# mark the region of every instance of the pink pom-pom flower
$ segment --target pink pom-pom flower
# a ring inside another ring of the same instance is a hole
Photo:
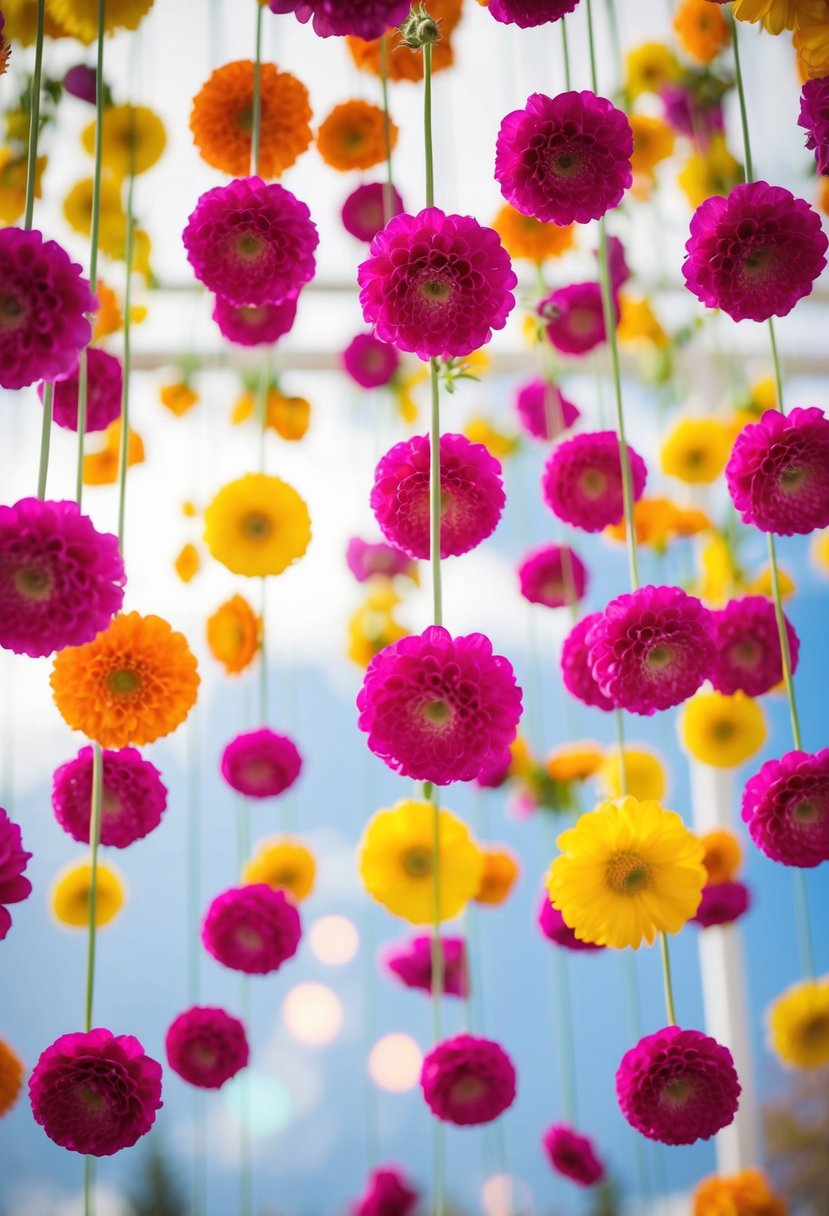
[[[752,697],[763,695],[779,684],[783,677],[782,658],[774,604],[764,596],[746,596],[729,602],[725,608],[711,614],[716,652],[714,666],[710,677],[715,690],[728,695],[741,691]],[[796,671],[799,649],[799,640],[788,619],[784,618],[787,634],[792,671]]]
[[[744,523],[752,524],[762,531],[782,535],[803,534],[829,526],[829,421],[818,407],[794,408],[787,416],[774,409],[767,410],[757,422],[747,424],[738,435],[725,470],[726,480],[731,498]]]
[[[556,1124],[549,1127],[542,1137],[543,1147],[553,1169],[559,1174],[584,1187],[594,1186],[603,1180],[605,1173],[604,1167],[590,1139],[577,1133],[573,1128],[565,1124]]]
[[[588,532],[599,532],[609,525],[618,524],[624,516],[621,452],[617,435],[611,430],[576,435],[558,444],[549,455],[545,464],[541,483],[544,500],[553,514],[563,521]],[[628,454],[634,500],[639,500],[644,490],[647,478],[646,466],[640,455],[628,444]]]
[[[811,868],[829,860],[829,749],[824,749],[814,754],[792,751],[779,758],[767,761],[747,783],[742,798],[741,815],[755,844],[771,860],[790,866]]]
[[[220,1008],[194,1006],[177,1016],[171,1024],[165,1038],[166,1055],[170,1068],[191,1085],[207,1089],[218,1089],[248,1064],[249,1048],[243,1023]]]
[[[381,960],[383,967],[406,987],[431,993],[433,989],[432,954],[432,938],[421,934],[401,943],[392,943],[382,951]],[[469,993],[469,979],[464,938],[443,935],[440,939],[443,964],[442,973],[442,991],[444,995],[465,998]]]
[[[269,8],[276,14],[294,13],[300,22],[306,23],[313,18],[313,31],[319,36],[325,38],[333,36],[353,36],[369,41],[380,38],[389,27],[400,25],[410,13],[410,0],[269,0]]]
[[[461,1126],[479,1125],[493,1121],[512,1105],[516,1095],[516,1071],[510,1058],[500,1045],[491,1040],[463,1033],[438,1043],[424,1058],[421,1073],[421,1085],[427,1105],[438,1120]]]
[[[385,211],[385,186],[381,183],[367,183],[356,188],[345,201],[341,214],[343,225],[347,232],[359,240],[370,243],[387,222]],[[391,218],[402,213],[404,209],[403,200],[398,191],[393,187],[391,201]]]
[[[351,1205],[348,1216],[412,1216],[417,1206],[419,1193],[410,1183],[403,1171],[395,1167],[383,1166],[371,1171],[363,1195]]]
[[[224,338],[234,344],[246,347],[274,344],[292,329],[297,314],[297,296],[291,296],[277,303],[267,303],[254,306],[234,304],[217,295],[214,306],[213,318]]]
[[[87,352],[87,409],[85,433],[102,431],[120,416],[122,408],[123,375],[120,361],[112,355],[96,347],[90,347]],[[53,421],[62,428],[77,432],[78,426],[80,367],[78,363],[73,371],[55,382],[53,398]],[[37,391],[42,402],[44,394],[44,385],[40,384]]]
[[[302,766],[302,758],[294,743],[287,737],[264,727],[254,731],[244,732],[235,737],[224,749],[221,762],[221,773],[226,782],[237,792],[247,797],[261,799],[278,796],[291,787],[299,776]]]
[[[550,442],[571,427],[580,416],[578,408],[563,396],[557,385],[537,379],[520,386],[516,396],[515,404],[521,425],[533,437]]]
[[[590,651],[588,645],[588,638],[593,628],[601,617],[601,613],[591,613],[581,618],[572,628],[562,644],[560,663],[563,683],[569,692],[584,704],[607,711],[616,708],[613,699],[605,694],[595,679],[590,662]]]
[[[587,568],[572,548],[566,545],[548,544],[531,551],[522,559],[518,568],[521,594],[528,601],[554,608],[575,604],[582,600],[586,592],[588,580]]]
[[[415,561],[396,546],[381,542],[367,542],[354,536],[349,540],[346,552],[346,562],[351,573],[358,582],[365,582],[374,577],[392,578],[398,576],[404,576],[415,579],[417,570]]]
[[[538,926],[546,937],[560,947],[575,951],[585,951],[592,952],[604,950],[605,947],[579,939],[572,928],[566,924],[561,912],[553,906],[546,892],[542,896],[537,917]]]
[[[12,921],[6,905],[24,901],[31,893],[32,888],[31,883],[23,874],[32,855],[23,849],[22,836],[20,827],[11,821],[6,811],[0,806],[0,942],[7,937]]]
[[[800,115],[797,124],[807,131],[806,147],[815,153],[817,172],[823,176],[829,176],[829,77],[808,80],[804,83],[801,93]]]
[[[514,24],[521,28],[529,28],[555,21],[574,11],[580,0],[490,0],[488,10],[491,16],[497,21],[504,24]]]
[[[100,843],[105,846],[125,848],[152,832],[159,824],[167,806],[167,792],[157,768],[134,748],[128,747],[118,751],[102,750],[102,806],[100,828]],[[57,823],[75,840],[84,843],[89,842],[93,770],[93,748],[87,745],[79,751],[76,757],[56,769],[53,776],[52,807]]]
[[[749,910],[751,899],[748,887],[740,881],[732,880],[715,884],[709,883],[703,888],[701,902],[692,920],[703,928],[707,928],[726,925],[735,922]]]
[[[588,353],[606,340],[607,336],[601,287],[598,282],[588,281],[557,288],[537,304],[537,313],[546,324],[546,332],[551,345],[562,354],[576,356]],[[613,292],[613,309],[617,324],[619,316],[618,300]]]
[[[374,389],[388,384],[399,368],[400,358],[394,347],[370,334],[359,334],[349,344],[343,352],[342,359],[345,371],[358,386],[367,389]]]
[[[207,951],[224,966],[249,974],[267,974],[277,970],[296,953],[301,936],[301,924],[298,910],[281,889],[275,889],[265,884],[254,884],[239,888],[232,888],[215,897],[207,911],[202,926],[202,941]]]

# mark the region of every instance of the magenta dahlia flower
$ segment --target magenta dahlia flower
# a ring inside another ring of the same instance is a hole
[[[73,96],[94,106],[96,102],[97,92],[97,77],[95,69],[85,64],[77,64],[67,70],[63,79],[63,87],[66,92]]]
[[[620,289],[631,277],[631,272],[627,262],[624,246],[621,240],[614,236],[607,236],[607,249],[608,265],[610,281],[613,292],[617,294]],[[596,260],[600,261],[600,250],[596,249]]]
[[[272,12],[279,14],[294,13],[300,22],[306,23],[312,18],[315,33],[321,37],[350,35],[371,41],[380,38],[388,28],[399,25],[408,17],[410,10],[410,0],[269,0],[269,6]]]
[[[520,386],[515,399],[515,405],[521,424],[530,435],[541,440],[551,441],[571,427],[580,416],[578,408],[564,397],[557,385],[537,379]]]
[[[752,524],[762,531],[783,535],[804,534],[829,526],[829,421],[818,407],[794,408],[787,416],[774,409],[767,410],[757,422],[747,424],[738,435],[725,470],[730,496],[744,523]]]
[[[478,1125],[493,1121],[512,1105],[516,1095],[516,1071],[508,1054],[494,1041],[464,1033],[438,1043],[424,1058],[421,1073],[421,1085],[426,1102],[437,1119],[461,1126]]]
[[[125,848],[152,832],[159,824],[167,806],[167,790],[156,767],[134,748],[128,747],[118,751],[103,750],[103,788],[100,830],[100,844],[117,848]],[[87,745],[79,751],[76,757],[56,769],[53,776],[52,807],[57,822],[75,841],[87,843],[90,835],[90,814],[93,778],[93,748]]]
[[[433,988],[432,957],[432,939],[429,935],[414,936],[403,943],[392,943],[381,952],[382,966],[406,987],[432,993]],[[469,978],[464,938],[443,935],[440,939],[443,959],[442,978],[442,991],[444,995],[466,998],[469,994]]]
[[[87,352],[87,411],[85,432],[102,431],[121,415],[123,380],[122,366],[118,359],[97,347],[90,347]],[[80,363],[70,374],[59,379],[54,383],[53,406],[53,422],[65,429],[77,432],[78,424]],[[44,387],[42,383],[37,389],[39,398],[43,401]]]
[[[272,345],[292,329],[297,314],[297,296],[289,297],[278,303],[268,303],[255,306],[244,305],[238,306],[217,295],[212,316],[224,338],[237,345],[248,347],[262,345]]]
[[[566,545],[546,544],[528,553],[521,561],[518,568],[521,594],[528,601],[555,608],[577,603],[582,600],[586,592],[588,580],[587,568],[572,548]]]
[[[749,910],[751,899],[748,887],[740,881],[731,880],[722,883],[708,884],[703,888],[701,901],[696,913],[691,919],[703,928],[726,925],[735,922]]]
[[[617,1098],[623,1114],[629,1123],[645,1137],[670,1145],[685,1145],[709,1138],[732,1122],[737,1110],[741,1088],[730,1051],[701,1032],[670,1026],[644,1038],[624,1055],[616,1075]]]
[[[549,455],[545,464],[541,483],[544,500],[552,513],[565,522],[588,532],[599,532],[609,525],[618,524],[624,517],[622,470],[619,441],[614,430],[578,434],[558,444]],[[647,475],[645,463],[636,451],[628,444],[628,455],[632,480],[634,500],[638,500],[644,491]]]
[[[356,188],[346,199],[341,212],[342,223],[347,232],[359,240],[370,243],[386,223],[385,208],[385,186],[381,183],[367,183]],[[392,188],[391,218],[402,213],[404,209],[403,199],[397,190]]]
[[[301,924],[298,910],[281,889],[275,889],[265,884],[254,884],[239,888],[232,888],[216,896],[207,911],[202,926],[202,941],[208,953],[228,968],[251,974],[267,974],[277,970],[296,953],[301,935]]]
[[[345,371],[358,386],[367,389],[373,389],[387,385],[399,368],[400,358],[394,347],[370,334],[360,334],[355,337],[343,352],[342,358]]]
[[[34,1118],[53,1142],[68,1150],[97,1157],[108,1156],[130,1147],[149,1131],[161,1106],[161,1065],[146,1055],[140,1042],[131,1035],[115,1036],[105,1029],[94,1029],[88,1032],[63,1035],[42,1053],[29,1080],[30,1101]]]
[[[257,306],[279,303],[295,296],[315,273],[315,251],[319,238],[307,206],[281,185],[267,184],[257,177],[248,177],[211,189],[201,196],[183,232],[183,243],[197,279],[217,295],[236,306]]]
[[[696,88],[681,84],[665,84],[661,90],[660,95],[663,107],[664,119],[675,132],[693,141],[697,146],[706,147],[712,135],[723,131],[725,122],[721,96],[706,93],[705,88]],[[699,79],[708,83],[712,80],[709,74]]]
[[[122,607],[126,575],[116,536],[96,531],[90,519],[71,501],[43,501],[28,497],[11,506],[0,506],[0,646],[16,653],[40,658],[67,647],[90,642]]]
[[[510,749],[505,749],[502,755],[491,764],[481,771],[475,779],[475,784],[482,789],[494,789],[501,788],[506,782],[509,776],[512,763],[512,755]]]
[[[584,941],[576,937],[574,930],[566,924],[561,912],[553,906],[546,892],[543,893],[536,921],[543,934],[558,946],[575,951],[602,951],[604,947],[593,943]]]
[[[817,212],[803,200],[794,197],[788,190],[760,181],[737,185],[726,198],[715,196],[704,201],[692,217],[683,272],[688,289],[708,307],[719,308],[736,321],[747,319],[761,321],[788,314],[798,301],[811,292],[813,282],[826,265],[825,253],[829,244]]]
[[[5,905],[24,901],[32,892],[31,882],[22,875],[32,855],[23,849],[21,830],[18,825],[12,822],[4,809],[0,806],[0,942],[6,937],[13,921]]]
[[[302,766],[302,761],[299,751],[289,738],[264,727],[258,730],[240,733],[225,747],[221,762],[221,772],[224,779],[235,791],[249,798],[263,799],[278,796],[291,787],[299,776]]]
[[[403,576],[416,579],[417,567],[413,559],[395,546],[382,542],[372,543],[353,536],[349,541],[346,552],[346,563],[354,578],[361,583],[377,576],[388,578]]]
[[[87,315],[95,309],[96,301],[81,270],[55,241],[44,241],[41,232],[8,227],[0,231],[0,388],[19,389],[40,380],[51,381],[70,373],[77,363],[80,350],[90,342],[91,328]]]
[[[495,531],[506,501],[499,462],[484,445],[472,442],[461,434],[445,434],[440,436],[440,479],[441,487],[440,550],[442,558],[461,555],[475,548]],[[415,436],[392,447],[378,462],[369,502],[383,534],[391,544],[416,559],[428,559],[430,554],[430,461],[431,445],[429,436]]]
[[[741,691],[752,697],[763,695],[779,684],[783,677],[782,657],[774,604],[764,596],[746,596],[729,602],[724,609],[711,613],[716,654],[710,678],[715,690],[728,695]],[[796,671],[799,651],[799,639],[789,621],[785,619],[792,670]]]
[[[806,148],[814,152],[818,174],[829,177],[829,77],[806,80],[801,91],[800,115],[797,124],[807,132]]]
[[[586,705],[608,711],[615,708],[615,702],[602,691],[595,679],[590,663],[590,652],[588,646],[588,636],[601,617],[602,613],[592,613],[581,618],[572,628],[562,644],[560,663],[563,683],[569,692],[580,701]]]
[[[497,21],[504,24],[514,24],[522,28],[534,27],[557,20],[574,11],[580,0],[490,0],[488,8],[489,13]]]
[[[414,216],[403,214],[392,219],[372,240],[369,258],[358,267],[360,301],[366,322],[375,326],[379,337],[400,350],[417,354],[421,359],[459,357],[472,353],[491,339],[493,330],[502,329],[516,301],[511,290],[518,282],[497,232],[481,226],[474,218],[447,214],[433,206]]]
[[[695,693],[712,672],[715,654],[711,613],[697,598],[688,595],[678,587],[646,586],[611,600],[590,631],[587,642],[592,673],[603,693],[613,700],[616,707],[646,716],[679,704]]]
[[[595,1185],[603,1180],[605,1173],[604,1165],[597,1155],[594,1145],[590,1139],[577,1133],[573,1128],[565,1124],[556,1124],[549,1127],[542,1137],[543,1147],[553,1169],[559,1174],[580,1185],[587,1187]]]
[[[537,313],[545,321],[547,335],[552,346],[562,354],[578,356],[587,353],[605,341],[607,336],[600,283],[589,281],[557,288],[537,305]],[[618,300],[614,297],[614,307],[617,323],[619,315]]]
[[[741,815],[755,844],[771,860],[790,866],[811,868],[829,860],[829,749],[824,749],[814,754],[792,751],[779,758],[767,761],[747,783],[742,798]]]
[[[502,121],[496,143],[495,175],[505,199],[517,210],[540,221],[566,225],[597,220],[617,205],[632,182],[633,134],[626,115],[606,99],[588,91],[568,91],[551,98],[537,92],[528,98],[525,108],[508,114]]]
[[[412,1216],[418,1203],[419,1195],[418,1191],[412,1187],[403,1171],[395,1167],[385,1166],[371,1170],[363,1195],[351,1205],[348,1216]]]
[[[440,785],[472,780],[499,761],[515,738],[522,707],[522,694],[508,659],[493,654],[490,640],[480,633],[453,638],[443,627],[431,626],[420,635],[408,636],[382,649],[368,666],[357,702],[359,728],[368,735],[368,748],[399,774]]]
[[[248,1065],[249,1047],[243,1023],[220,1008],[194,1006],[177,1016],[168,1029],[165,1040],[166,1055],[170,1068],[191,1085],[207,1089],[217,1089]]]

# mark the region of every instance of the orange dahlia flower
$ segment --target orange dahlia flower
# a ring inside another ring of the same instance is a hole
[[[23,1063],[6,1041],[0,1038],[0,1117],[4,1116],[15,1104],[19,1095],[22,1085],[25,1071]]]
[[[505,248],[512,258],[525,258],[539,264],[549,258],[559,257],[574,246],[574,225],[559,226],[553,223],[545,223],[518,211],[509,204],[504,204],[499,210],[492,225],[499,235]]]
[[[761,1171],[754,1169],[746,1169],[735,1175],[709,1177],[698,1184],[693,1197],[693,1216],[786,1216],[787,1207],[785,1202],[773,1192]]]
[[[261,621],[244,597],[237,594],[221,605],[207,620],[207,640],[210,651],[214,658],[222,664],[228,674],[239,674],[248,668],[258,651],[261,631]]]
[[[65,649],[56,656],[50,681],[56,706],[69,726],[79,730],[106,748],[119,749],[131,745],[141,746],[173,732],[183,722],[195,702],[199,683],[196,661],[184,637],[159,616],[133,613],[117,615],[108,627],[90,643]]]
[[[499,905],[507,899],[520,873],[518,862],[512,853],[504,846],[494,846],[483,849],[483,870],[479,887],[474,898],[476,902],[491,905]]]
[[[196,147],[207,164],[233,176],[247,176],[251,171],[254,80],[254,63],[248,59],[229,63],[215,70],[194,99],[190,120],[190,125]],[[272,63],[261,64],[260,81],[261,115],[259,158],[259,174],[264,180],[279,177],[311,145],[312,133],[309,123],[312,116],[308,91],[302,82],[289,73],[280,71]]]
[[[356,99],[337,105],[320,126],[317,135],[317,147],[324,161],[336,170],[345,171],[357,169],[368,169],[384,161],[386,156],[384,115],[381,109],[367,102]],[[390,136],[392,148],[396,145],[398,130],[394,123],[390,123]]]
[[[673,24],[680,45],[687,55],[702,64],[710,63],[730,41],[730,29],[721,9],[707,0],[682,0],[674,16]]]
[[[452,66],[454,59],[450,37],[462,16],[462,0],[429,0],[428,8],[430,16],[440,24],[441,38],[432,48],[432,71],[436,72]],[[403,42],[399,29],[391,28],[386,31],[388,46],[388,76],[390,80],[418,82],[423,78],[423,56],[407,47]],[[349,36],[345,40],[353,60],[358,69],[380,77],[381,71],[381,40],[366,41]]]

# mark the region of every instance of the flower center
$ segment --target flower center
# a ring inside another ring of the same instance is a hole
[[[451,294],[451,285],[443,279],[426,279],[421,284],[420,289],[421,293],[426,300],[437,303],[442,303],[446,302]]]
[[[689,1079],[682,1077],[676,1077],[667,1082],[662,1091],[662,1095],[667,1104],[673,1107],[680,1107],[686,1104],[692,1093],[692,1084]]]
[[[407,876],[417,879],[429,876],[432,871],[432,853],[430,849],[420,846],[413,846],[403,851],[401,858],[402,867]]]
[[[743,264],[743,269],[748,276],[754,278],[762,275],[768,264],[770,251],[762,248],[755,248],[750,251],[744,259]]]
[[[736,727],[734,722],[729,719],[722,718],[713,720],[711,726],[711,734],[716,741],[724,743],[732,740],[736,733]]]
[[[96,1114],[102,1111],[106,1104],[104,1097],[89,1086],[81,1083],[76,1090],[76,1094],[79,1104],[84,1108],[87,1113]]]
[[[249,103],[239,109],[236,115],[236,125],[241,132],[247,135],[251,135],[253,126],[253,106]]]
[[[627,851],[612,854],[607,863],[605,873],[606,880],[612,891],[617,894],[628,895],[634,894],[648,886],[650,881],[650,873],[648,865],[638,853]]]
[[[199,1044],[192,1049],[191,1057],[194,1063],[201,1068],[208,1069],[212,1068],[216,1063],[216,1052],[211,1048],[203,1044]]]
[[[761,657],[762,652],[758,643],[752,639],[746,637],[737,643],[730,649],[730,657],[738,666],[751,669],[756,668]]]
[[[246,324],[253,326],[259,325],[265,320],[266,312],[265,307],[243,306],[238,309],[239,318]]]
[[[601,497],[605,492],[607,485],[607,478],[605,474],[597,469],[587,469],[580,479],[580,487],[584,494],[589,498],[595,500]]]
[[[573,308],[569,315],[568,321],[569,327],[572,333],[577,336],[585,337],[593,333],[596,328],[597,322],[597,317],[591,310],[584,308]]]
[[[284,867],[274,872],[272,879],[272,885],[282,888],[291,888],[297,883],[299,876],[296,870],[288,867]]]
[[[355,126],[345,128],[342,133],[343,148],[350,150],[358,150],[365,142],[365,133],[360,127]]]
[[[780,489],[785,493],[794,493],[800,489],[806,477],[806,471],[800,466],[790,466],[781,473],[779,480]]]
[[[102,794],[101,809],[102,817],[105,818],[119,814],[121,810],[121,805],[120,798],[112,791],[105,788]]]
[[[237,240],[236,246],[237,252],[242,259],[252,262],[256,260],[261,252],[263,247],[262,239],[255,233],[251,232],[247,232],[240,235]]]
[[[141,679],[138,673],[130,669],[116,669],[107,676],[106,682],[110,691],[120,696],[128,696],[136,692],[141,687]]]
[[[797,824],[806,826],[811,825],[819,821],[822,817],[822,810],[819,804],[812,800],[808,799],[804,799],[793,807],[792,812],[792,817]]]
[[[572,178],[580,172],[582,165],[581,157],[573,149],[567,149],[554,156],[551,162],[551,170],[554,176],[565,178]]]
[[[252,928],[243,926],[238,928],[235,935],[236,941],[239,947],[246,951],[251,952],[261,950],[263,943],[262,936],[258,931]]]
[[[646,659],[647,666],[654,671],[662,671],[670,665],[673,657],[671,648],[663,642],[653,647],[649,652]]]
[[[276,776],[274,767],[269,761],[262,759],[249,761],[244,767],[244,777],[252,786],[261,787],[267,785]]]
[[[829,1035],[829,1014],[815,1014],[802,1024],[800,1032],[803,1040],[810,1046],[819,1046]]]
[[[471,1076],[460,1079],[453,1087],[452,1092],[453,1101],[463,1104],[474,1103],[484,1096],[487,1091],[486,1083],[480,1077]]]
[[[253,511],[244,516],[241,522],[241,529],[245,537],[254,541],[263,541],[270,537],[273,531],[273,524],[271,519],[262,512]]]
[[[27,599],[38,601],[43,601],[49,598],[52,588],[52,580],[48,572],[36,567],[21,567],[14,573],[14,582],[15,588],[20,595]]]
[[[451,719],[452,713],[451,706],[444,700],[439,700],[441,699],[425,703],[423,707],[423,714],[429,722],[435,725],[444,725]]]
[[[24,315],[24,308],[22,302],[17,296],[7,293],[0,293],[0,331],[7,331],[17,328]]]

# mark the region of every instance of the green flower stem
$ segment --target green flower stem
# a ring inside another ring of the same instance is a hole
[[[666,1009],[669,1025],[677,1025],[673,992],[672,986],[671,967],[667,937],[664,932],[660,932],[659,937],[663,971]]]
[[[85,1028],[87,1032],[92,1029],[97,929],[96,923],[97,907],[97,874],[100,837],[102,794],[103,790],[103,758],[101,745],[93,741],[93,768],[89,840],[90,850],[89,925],[88,929],[87,974],[85,1005]]]
[[[628,793],[627,768],[625,753],[625,748],[624,715],[622,710],[617,708],[614,712],[617,745],[619,754],[620,772],[620,787],[622,796],[626,797]]]
[[[575,1070],[574,1035],[573,1028],[568,952],[563,949],[555,949],[554,956],[553,995],[558,1044],[562,1099],[565,1119],[573,1126],[577,1126],[578,1120],[577,1093]]]
[[[83,491],[83,472],[86,426],[88,410],[88,354],[86,346],[80,353],[79,366],[77,445],[76,482],[76,501],[79,507],[82,503]]]
[[[118,539],[122,558],[124,551],[126,494],[126,485],[129,451],[130,417],[131,338],[132,278],[132,268],[134,248],[135,219],[133,209],[135,175],[132,165],[128,183],[125,254],[126,269],[123,329],[123,380],[118,479]]]
[[[432,47],[428,43],[423,46],[424,80],[424,111],[425,157],[426,205],[429,209],[434,206],[434,176],[433,153],[432,120]]]
[[[262,46],[263,6],[256,0],[255,55],[253,81],[253,99],[251,157],[252,174],[258,177],[260,170],[261,112],[261,68]]]
[[[745,164],[745,179],[748,183],[754,180],[754,171],[748,117],[748,113],[741,61],[739,39],[739,24],[732,14],[731,23],[732,41],[737,92],[738,97],[743,139]]]
[[[34,68],[32,77],[28,140],[24,224],[25,230],[31,230],[33,223],[34,202],[37,172],[37,157],[40,117],[40,108],[45,11],[45,0],[37,0],[37,24]]]
[[[53,409],[54,383],[48,382],[44,384],[43,403],[43,409],[37,491],[37,497],[41,500],[45,499],[49,460]]]
[[[568,32],[566,22],[566,18],[562,17],[559,22],[561,34],[562,51],[564,70],[564,76],[565,90],[570,91],[572,87],[572,76]]]
[[[392,219],[394,203],[393,188],[393,171],[391,125],[389,98],[389,59],[388,36],[384,33],[380,40],[380,70],[383,110],[386,175],[383,187],[383,213],[385,225]]]

